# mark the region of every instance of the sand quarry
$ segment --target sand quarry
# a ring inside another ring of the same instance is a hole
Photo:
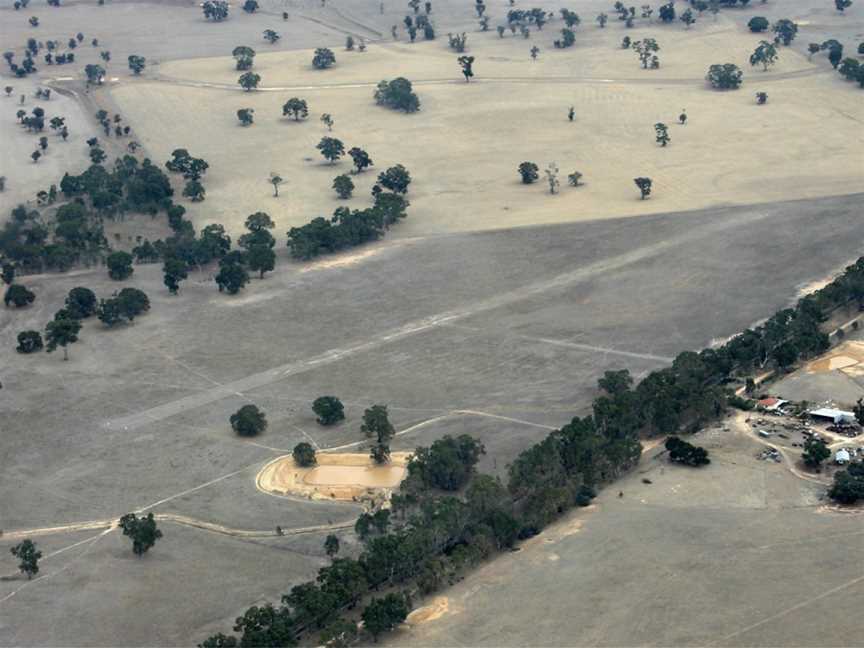
[[[839,15],[827,0],[756,4],[684,25],[595,26],[594,17],[613,3],[587,0],[573,7],[583,17],[573,49],[555,50],[560,18],[526,39],[494,33],[507,3],[488,0],[493,30],[479,32],[471,1],[433,0],[438,40],[411,44],[388,36],[406,14],[405,2],[364,0],[264,0],[253,16],[234,8],[228,22],[207,23],[195,2],[64,1],[59,9],[34,0],[25,12],[0,5],[0,42],[19,52],[28,37],[63,40],[83,31],[75,67],[44,66],[26,81],[2,78],[16,88],[0,119],[1,220],[21,200],[87,165],[85,139],[100,133],[92,115],[100,108],[121,113],[143,147],[137,155],[162,163],[175,147],[209,161],[204,203],[182,202],[197,227],[222,222],[236,240],[247,214],[266,210],[277,223],[277,269],[233,298],[215,291],[211,269],[191,273],[177,297],[167,294],[159,264],[141,265],[124,285],[110,280],[102,267],[24,278],[38,298],[29,309],[0,309],[0,569],[0,645],[188,646],[229,628],[246,607],[278,598],[329,562],[322,545],[327,533],[338,533],[345,556],[362,551],[352,530],[365,498],[389,492],[404,469],[400,455],[385,469],[370,468],[359,428],[364,408],[386,402],[396,429],[393,449],[404,454],[445,435],[472,434],[487,447],[479,468],[502,477],[519,452],[588,408],[603,371],[628,367],[636,378],[668,364],[676,354],[734,334],[790,303],[799,287],[824,277],[862,253],[861,90],[833,72],[822,53],[808,61],[805,44],[839,37],[851,53],[860,41],[863,2]],[[419,606],[393,641],[400,645],[845,645],[854,642],[863,583],[848,553],[861,535],[860,519],[825,511],[818,487],[774,463],[755,461],[756,443],[718,429],[705,433],[714,460],[705,474],[676,469],[652,457],[596,503]],[[365,207],[378,172],[398,162],[411,170],[410,213],[381,243],[301,265],[287,259],[284,231],[343,205]],[[14,350],[19,330],[44,328],[72,287],[84,285],[105,298],[122,286],[141,288],[151,297],[151,312],[114,331],[88,320],[66,363],[53,354],[18,355]],[[31,111],[36,85],[56,88],[46,110],[67,117],[72,133],[67,144],[52,139],[45,159],[29,162],[36,138],[16,125],[17,94]],[[744,26],[753,15],[799,20],[799,36],[767,73],[746,61],[759,39]],[[368,151],[376,166],[354,177],[355,198],[337,201],[330,184],[350,163],[324,164],[314,146],[327,133]],[[165,535],[146,557],[137,560],[113,523],[128,511],[154,512]],[[400,75],[413,81],[423,109],[408,116],[373,105],[376,82]],[[133,216],[106,225],[111,245],[170,235],[164,220]],[[249,401],[267,411],[268,430],[252,440],[233,435],[227,419]],[[708,64],[733,61],[744,69],[744,85],[736,92],[711,92],[702,79]],[[241,43],[254,47],[262,88],[244,94],[228,53]],[[37,578],[18,578],[8,548],[31,535],[45,554]],[[309,407],[321,394],[337,394],[346,405],[346,422],[323,429]],[[662,68],[642,71],[634,52],[619,48],[624,37],[658,39]],[[465,84],[445,35],[465,30],[477,77]],[[105,86],[87,92],[81,80],[83,64],[98,63],[101,48],[113,52]],[[289,453],[300,440],[320,447],[318,467],[299,471]],[[295,95],[309,101],[310,119],[297,124],[280,116],[282,103]],[[311,51],[322,45],[334,49],[338,64],[327,72],[310,69]],[[857,371],[858,347],[841,347],[826,365]],[[561,193],[550,197],[541,172],[553,160],[561,168]],[[542,180],[522,186],[515,169],[525,159],[539,164]],[[131,77],[125,62],[130,53],[148,57],[144,75]],[[672,143],[663,149],[654,142],[654,122],[669,124]],[[652,176],[655,191],[642,202],[632,179]],[[240,107],[255,108],[255,125],[243,129],[234,115]],[[348,34],[366,39],[366,53],[343,51]],[[275,170],[287,180],[276,200],[266,179]],[[262,42],[266,27],[283,33],[275,47]],[[583,172],[583,187],[566,187],[566,173]],[[104,141],[111,157],[125,152],[125,141]],[[326,111],[336,120],[331,134],[318,119]],[[530,3],[557,12],[567,2]],[[756,106],[755,92],[768,92],[768,105]],[[674,123],[683,107],[690,118],[684,127]]]

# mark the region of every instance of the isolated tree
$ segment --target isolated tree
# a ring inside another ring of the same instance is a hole
[[[92,164],[96,165],[100,164],[106,160],[107,156],[103,150],[98,146],[92,146],[89,150],[89,155],[91,159]]]
[[[327,127],[328,131],[331,131],[334,124],[334,121],[331,114],[327,113],[321,114],[320,121]]]
[[[756,94],[757,104],[759,105],[763,105],[767,102],[768,96],[766,92],[757,92]]]
[[[679,19],[685,23],[687,29],[689,29],[692,24],[696,22],[696,18],[693,15],[692,10],[688,8],[682,13]]]
[[[238,80],[239,85],[244,88],[245,91],[250,91],[253,89],[257,88],[261,80],[261,76],[253,72],[249,71],[240,76]]]
[[[16,274],[15,267],[12,263],[7,262],[2,264],[2,273],[0,273],[0,278],[5,284],[10,285],[13,283]]]
[[[218,22],[222,21],[227,19],[229,14],[229,6],[227,0],[205,0],[201,6],[204,14],[205,18]]]
[[[328,557],[332,559],[337,555],[340,549],[340,543],[337,535],[330,534],[325,537],[324,546],[325,552]]]
[[[646,38],[633,43],[632,48],[636,51],[644,69],[647,69],[654,53],[661,49],[654,38]]]
[[[156,544],[156,540],[164,536],[158,528],[152,511],[145,517],[138,518],[135,513],[129,513],[121,517],[119,521],[119,527],[122,529],[123,535],[129,537],[132,541],[133,551],[139,558]]]
[[[392,109],[399,110],[409,113],[417,112],[420,107],[420,102],[418,97],[413,91],[411,82],[403,77],[399,77],[389,82],[382,80],[378,85],[374,93],[374,98],[377,104],[386,106]]]
[[[668,437],[665,443],[665,448],[669,453],[669,457],[671,461],[694,467],[704,466],[710,463],[707,450],[701,447],[696,446],[682,440],[678,437],[673,435]]]
[[[861,76],[861,65],[857,60],[850,58],[846,58],[841,63],[837,71],[848,80],[852,80],[853,81],[857,79]]]
[[[640,190],[642,200],[649,196],[651,192],[652,181],[650,178],[642,177],[634,178],[634,182]]]
[[[333,182],[333,187],[340,199],[346,199],[350,198],[355,187],[353,182],[348,175],[343,174],[336,177]]]
[[[317,48],[314,53],[312,64],[315,69],[327,69],[336,63],[336,59],[334,54],[329,48]]]
[[[605,13],[599,13],[595,20],[598,24],[600,28],[605,28],[606,24],[608,21],[608,15]]]
[[[248,126],[253,124],[254,120],[254,109],[250,108],[244,108],[237,111],[237,117],[240,122],[242,126]]]
[[[784,45],[789,46],[797,34],[798,28],[797,24],[788,19],[779,19],[774,25],[773,30],[775,34],[775,42],[782,42]]]
[[[770,25],[769,21],[765,18],[760,16],[755,17],[751,18],[747,25],[751,32],[756,33],[760,33],[766,31]]]
[[[361,427],[361,432],[368,437],[375,438],[380,443],[386,443],[395,435],[395,429],[389,420],[388,410],[386,405],[378,405],[376,404],[364,411]]]
[[[164,284],[172,295],[178,294],[180,281],[185,280],[188,276],[188,267],[186,261],[175,257],[170,257],[165,260],[163,267]]]
[[[230,416],[229,421],[233,430],[241,436],[255,436],[267,429],[267,422],[265,414],[255,405],[250,404],[242,407],[235,413]]]
[[[389,444],[380,442],[373,444],[370,448],[370,457],[375,464],[381,465],[389,462],[391,453]]]
[[[828,56],[829,61],[834,69],[838,69],[837,68],[842,59],[843,53],[843,46],[841,45],[838,47],[833,47],[829,49]]]
[[[521,163],[518,168],[518,171],[521,177],[523,184],[531,184],[539,178],[539,168],[535,163],[526,161]]]
[[[100,65],[96,64],[87,64],[85,67],[85,76],[86,76],[88,85],[93,84],[100,85],[102,84],[106,73],[104,68]]]
[[[106,264],[108,268],[110,278],[116,280],[125,280],[133,274],[134,270],[132,266],[133,259],[132,255],[124,251],[117,251],[108,255],[106,259]]]
[[[368,631],[376,642],[378,638],[382,633],[391,631],[405,621],[410,610],[403,594],[391,593],[382,598],[373,598],[369,604],[363,611],[361,616],[364,629]]]
[[[407,169],[402,164],[400,164],[390,167],[378,175],[377,184],[386,189],[398,194],[406,194],[412,179]]]
[[[366,151],[357,147],[353,147],[348,152],[348,154],[352,159],[353,164],[357,173],[360,173],[367,168],[374,165],[373,161]]]
[[[571,186],[575,187],[579,186],[580,180],[583,176],[582,172],[575,171],[568,175],[568,182]]]
[[[41,334],[37,331],[33,330],[26,330],[20,332],[17,336],[18,345],[16,348],[17,353],[27,354],[39,351],[43,348],[43,342]]]
[[[763,71],[767,71],[768,67],[776,62],[777,58],[777,50],[775,45],[768,41],[762,40],[749,58],[751,66],[755,66],[761,64],[763,67]]]
[[[76,287],[70,290],[65,300],[65,306],[72,316],[78,319],[84,319],[95,314],[97,305],[97,298],[93,291],[85,287]]]
[[[246,257],[249,268],[252,272],[259,272],[259,278],[263,279],[265,272],[272,271],[275,267],[275,253],[271,246],[262,244],[257,244],[249,247]]]
[[[530,50],[530,55],[532,59],[533,60],[537,61],[536,60],[540,52],[540,48],[535,45]]]
[[[317,417],[317,422],[322,425],[327,426],[335,424],[345,419],[344,411],[344,407],[341,401],[335,396],[323,396],[313,400],[312,409]]]
[[[317,462],[315,449],[309,442],[301,442],[294,446],[292,453],[293,459],[298,466],[303,467],[309,467],[314,466]]]
[[[264,39],[269,42],[268,43],[272,45],[276,43],[281,37],[279,33],[272,29],[268,29],[263,32]]]
[[[146,65],[146,61],[145,57],[137,55],[130,55],[128,58],[128,64],[129,68],[135,75],[139,75],[144,70]]]
[[[42,157],[42,153],[37,150],[32,153],[31,154],[31,159],[33,159],[34,163],[38,163],[38,160]]]
[[[804,451],[802,455],[802,459],[806,466],[816,469],[820,469],[822,463],[831,456],[831,452],[824,440],[811,435],[804,443]]]
[[[710,66],[707,74],[706,79],[713,88],[718,89],[737,89],[740,85],[743,78],[743,74],[739,67],[730,63],[724,64],[714,64]]]
[[[321,153],[324,158],[331,164],[335,163],[340,158],[344,155],[345,148],[343,143],[338,138],[323,137],[316,147]]]
[[[812,56],[821,50],[820,44],[816,43],[808,43],[808,60],[812,60]]]
[[[7,308],[11,304],[17,308],[21,308],[30,304],[35,300],[35,293],[20,284],[13,284],[7,287],[4,297],[4,304]]]
[[[274,187],[274,197],[278,197],[278,187],[284,183],[284,179],[275,172],[271,172],[269,179],[270,184]]]
[[[671,141],[668,132],[668,127],[663,123],[657,123],[654,125],[656,136],[656,142],[660,144],[662,147],[666,147],[669,142]]]
[[[308,115],[308,106],[306,100],[295,97],[291,97],[283,106],[282,111],[283,116],[291,115],[295,121],[299,121],[302,119],[306,119]]]
[[[49,322],[46,327],[45,339],[47,352],[53,352],[59,346],[63,348],[64,354],[64,361],[68,360],[68,346],[78,341],[77,335],[80,331],[81,327],[81,321],[71,318],[61,318]]]
[[[474,76],[473,69],[474,56],[460,56],[457,60],[462,70],[463,75],[465,78],[466,82],[470,82],[470,78]]]
[[[845,9],[849,8],[852,4],[852,0],[835,0],[835,6],[837,10],[843,13]]]
[[[10,549],[11,554],[19,560],[19,570],[27,576],[28,580],[39,572],[39,568],[38,563],[42,556],[41,551],[38,551],[36,543],[29,539],[25,539],[21,542]]]
[[[245,0],[242,6],[243,10],[248,13],[253,13],[259,9],[259,3],[255,0]]]
[[[670,2],[667,4],[661,5],[659,9],[659,16],[661,21],[665,23],[670,23],[675,20],[676,14],[674,6],[674,2]]]
[[[241,45],[236,47],[232,50],[232,55],[236,61],[236,70],[241,71],[246,71],[251,69],[253,65],[256,53],[254,49],[250,47]]]

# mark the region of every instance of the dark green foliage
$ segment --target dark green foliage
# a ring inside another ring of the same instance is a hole
[[[355,642],[358,632],[356,623],[345,620],[339,619],[327,625],[322,631],[319,637],[320,644],[333,648],[347,648]]]
[[[237,117],[241,124],[241,125],[246,126],[252,125],[254,122],[254,109],[250,108],[245,108],[237,110]]]
[[[10,263],[2,263],[2,274],[0,277],[5,284],[10,285],[13,283],[15,275],[15,266]]]
[[[133,258],[131,254],[123,251],[117,251],[110,254],[106,259],[106,265],[108,269],[109,278],[116,280],[124,280],[128,278],[132,275],[134,270],[132,266]]]
[[[225,0],[205,0],[201,6],[204,14],[205,18],[218,22],[222,21],[228,18],[229,12],[229,3]]]
[[[389,419],[388,410],[386,405],[380,405],[376,404],[364,411],[361,431],[365,436],[375,439],[380,442],[385,442],[390,440],[395,433],[395,429]]]
[[[553,43],[554,47],[562,49],[572,47],[575,43],[575,32],[571,28],[567,27],[561,30],[562,38],[554,40]]]
[[[766,31],[770,25],[769,21],[765,18],[760,16],[757,16],[750,19],[747,25],[751,32],[756,33],[760,33]]]
[[[840,503],[849,505],[857,503],[860,500],[864,499],[864,462],[857,461],[850,464],[845,470],[841,470],[835,473],[833,485],[828,492],[828,496],[832,499]]]
[[[316,414],[318,423],[325,426],[332,425],[345,419],[344,411],[344,407],[341,401],[335,396],[324,396],[316,398],[312,405],[312,411]]]
[[[708,456],[708,451],[701,447],[695,446],[683,440],[676,436],[670,436],[665,443],[665,447],[669,453],[669,457],[671,461],[694,467],[710,464],[710,460]]]
[[[131,539],[133,544],[133,551],[139,558],[150,549],[163,534],[157,527],[153,513],[151,512],[145,517],[138,518],[133,512],[120,517],[119,525],[122,530],[123,534]]]
[[[84,287],[77,287],[70,290],[65,301],[65,305],[70,314],[77,319],[84,319],[95,314],[98,302],[96,296],[92,290]]]
[[[734,64],[729,63],[725,64],[715,64],[711,65],[705,78],[714,89],[737,89],[741,84],[743,77],[742,71]]]
[[[332,164],[344,155],[345,148],[343,142],[337,138],[327,137],[323,137],[316,146],[326,160],[331,164]]]
[[[261,80],[260,75],[251,71],[247,71],[238,78],[238,84],[247,92],[257,88]]]
[[[246,260],[250,271],[259,272],[259,278],[263,279],[265,272],[272,271],[275,267],[275,253],[270,245],[263,244],[259,245],[254,245],[250,246],[246,255]]]
[[[171,294],[177,294],[179,290],[179,286],[180,282],[188,277],[188,267],[185,260],[175,257],[171,257],[165,260],[163,267],[163,282]]]
[[[774,23],[773,30],[775,34],[775,42],[781,42],[788,47],[797,34],[798,28],[797,24],[788,19],[781,19]]]
[[[352,159],[353,164],[357,173],[360,173],[370,166],[373,166],[373,162],[366,151],[357,147],[353,147],[348,152],[348,154]]]
[[[27,330],[19,333],[17,337],[18,345],[16,348],[17,353],[27,354],[39,351],[43,348],[43,342],[41,334],[37,331],[33,330]]]
[[[232,429],[241,436],[255,436],[264,431],[267,427],[266,415],[256,406],[251,404],[242,407],[229,418]]]
[[[42,558],[42,553],[36,549],[36,543],[29,539],[24,539],[22,542],[9,549],[13,556],[19,559],[19,570],[27,576],[28,580],[39,572],[38,561]]]
[[[824,440],[811,435],[804,443],[804,451],[802,455],[803,462],[809,467],[818,469],[824,461],[831,456],[831,452]]]
[[[633,379],[628,369],[603,372],[603,377],[598,380],[598,387],[609,395],[614,396],[628,391],[633,386]]]
[[[355,187],[354,183],[348,175],[343,174],[338,176],[334,179],[332,187],[336,192],[340,199],[346,199],[350,198]]]
[[[220,270],[215,277],[216,282],[220,292],[224,291],[233,295],[240,291],[249,281],[249,276],[247,271],[242,262],[235,257],[231,258],[227,254],[219,263]],[[241,256],[242,260],[246,258]]]
[[[21,308],[30,304],[35,300],[35,293],[20,284],[13,284],[7,287],[4,297],[4,303],[7,308],[12,305],[17,308]]]
[[[283,116],[292,116],[295,121],[299,121],[308,117],[308,106],[306,100],[295,97],[288,100],[283,106],[282,111]]]
[[[389,462],[391,453],[389,444],[380,442],[373,444],[370,448],[370,457],[375,464],[381,465]]]
[[[146,65],[146,61],[145,57],[138,55],[130,55],[128,58],[128,64],[129,68],[135,75],[139,75],[144,70]]]
[[[640,191],[641,197],[644,201],[644,199],[651,194],[652,180],[649,178],[644,177],[634,178],[634,182]]]
[[[382,598],[373,598],[369,605],[365,608],[361,616],[364,623],[364,629],[371,633],[375,642],[382,633],[390,631],[405,621],[410,610],[406,601],[405,596],[401,594],[391,593]]]
[[[325,552],[328,557],[332,558],[338,553],[340,548],[340,544],[339,540],[337,536],[330,533],[325,539],[324,546]]]
[[[539,168],[535,163],[526,161],[521,163],[518,168],[519,173],[523,184],[530,184],[536,181],[539,177]]]
[[[418,97],[413,91],[411,82],[403,77],[399,77],[390,81],[380,81],[374,93],[374,98],[377,104],[385,106],[395,110],[400,110],[409,113],[417,112],[420,108],[420,102]]]
[[[290,610],[286,607],[275,608],[270,604],[260,607],[254,606],[246,611],[244,615],[235,619],[234,631],[242,633],[238,646],[252,648],[284,648],[296,645],[296,638],[295,621],[290,614]]]
[[[315,69],[327,69],[336,63],[335,55],[329,48],[317,48],[314,53],[312,64]]]
[[[315,448],[309,442],[301,442],[294,446],[292,453],[293,459],[298,466],[305,467],[309,467],[315,465],[317,461]]]
[[[59,346],[63,348],[64,352],[64,360],[68,360],[68,345],[75,343],[78,339],[77,335],[81,328],[81,323],[78,319],[62,318],[49,322],[46,327],[45,339],[47,352],[53,352]]]
[[[400,194],[406,194],[412,179],[409,172],[403,165],[398,164],[379,174],[377,181],[378,185],[395,193]]]
[[[455,491],[464,487],[472,475],[480,455],[485,453],[484,446],[470,436],[463,434],[456,438],[446,434],[442,439],[434,441],[430,448],[418,447],[407,465],[407,482],[408,489],[421,488],[434,488],[449,491]]]
[[[288,233],[288,246],[294,258],[308,260],[325,253],[335,252],[379,239],[383,235],[385,228],[381,213],[375,209],[356,210],[352,211],[345,207],[339,207],[331,219],[317,217],[305,226],[291,228]]]
[[[108,328],[123,323],[131,323],[135,317],[148,311],[150,307],[149,299],[143,291],[133,288],[125,288],[110,298],[101,300],[96,311],[97,318]]]
[[[257,0],[245,0],[242,6],[243,10],[248,13],[254,13],[259,7]]]
[[[659,16],[661,21],[665,23],[669,23],[674,22],[676,15],[673,1],[668,3],[669,4],[661,5],[659,9]]]

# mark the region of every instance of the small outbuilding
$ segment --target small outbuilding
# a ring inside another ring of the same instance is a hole
[[[843,465],[848,463],[852,459],[849,452],[846,448],[842,448],[836,452],[834,458],[834,462],[838,465]]]
[[[808,412],[810,416],[817,419],[828,420],[835,424],[846,423],[852,423],[856,422],[855,413],[831,408],[819,408]]]

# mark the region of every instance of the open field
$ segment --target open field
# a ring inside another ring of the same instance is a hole
[[[121,113],[144,126],[137,134],[156,159],[167,159],[174,148],[186,148],[209,161],[207,201],[190,209],[197,226],[219,221],[236,234],[248,213],[264,208],[275,220],[279,233],[343,206],[364,207],[378,171],[400,162],[412,172],[409,218],[393,235],[403,237],[573,221],[847,193],[864,189],[860,167],[859,92],[790,48],[783,49],[777,66],[767,73],[749,70],[747,58],[760,37],[724,22],[698,26],[674,40],[650,28],[628,30],[632,39],[655,35],[661,42],[662,69],[642,71],[634,52],[620,49],[618,30],[588,30],[585,44],[570,50],[553,50],[551,29],[535,37],[544,47],[539,60],[531,62],[524,39],[500,39],[492,33],[470,35],[477,79],[469,85],[459,80],[453,53],[442,42],[374,45],[365,53],[337,51],[337,67],[323,72],[310,68],[311,51],[258,55],[255,69],[263,78],[261,90],[245,94],[237,85],[232,58],[198,59],[161,65],[157,79],[115,85],[110,92]],[[354,179],[355,198],[340,202],[330,187],[334,176],[351,170],[350,159],[328,165],[314,148],[324,134],[369,151],[377,166]],[[375,106],[371,96],[377,81],[398,76],[413,80],[422,103],[421,112],[408,116]],[[744,87],[736,92],[710,92],[702,80],[709,61],[733,61],[746,70]],[[301,124],[281,116],[281,105],[292,95],[308,100],[310,118]],[[526,159],[539,164],[542,178],[531,187],[521,184],[515,167]],[[553,160],[561,168],[561,194],[550,197],[541,171]],[[670,124],[672,144],[664,149],[654,142],[654,123]],[[654,179],[652,198],[642,201],[632,179],[638,175]],[[274,170],[288,180],[279,198],[273,198],[267,179]],[[234,113],[241,107],[255,108],[255,125],[241,128]],[[565,174],[581,170],[585,186],[568,188]],[[333,114],[336,124],[331,134],[317,121],[321,113]],[[768,106],[757,106],[752,94],[765,89],[771,98]],[[788,136],[795,129],[813,135],[799,143]],[[675,123],[682,108],[690,115],[686,127]],[[577,118],[570,124],[565,113],[575,105]]]
[[[392,449],[403,453],[447,435],[472,434],[487,448],[478,469],[501,476],[518,453],[588,408],[603,370],[628,368],[637,379],[679,354],[726,338],[788,304],[862,254],[862,90],[841,80],[821,54],[807,61],[806,43],[840,37],[851,54],[861,38],[862,1],[840,16],[828,4],[772,3],[703,16],[692,28],[641,24],[626,31],[605,0],[580,1],[576,46],[563,51],[551,47],[563,24],[559,18],[527,39],[494,33],[508,3],[489,0],[492,30],[481,34],[469,0],[433,0],[437,40],[410,44],[389,34],[405,15],[405,0],[261,0],[262,11],[247,16],[235,2],[228,22],[208,23],[195,2],[66,2],[58,10],[36,0],[24,11],[0,6],[0,44],[20,54],[27,37],[62,40],[84,32],[75,66],[47,67],[25,81],[0,74],[16,91],[0,103],[1,223],[12,206],[85,166],[97,108],[121,113],[145,155],[161,165],[177,147],[209,161],[204,203],[181,201],[197,228],[222,222],[235,240],[248,213],[266,210],[276,222],[277,269],[233,297],[216,291],[212,267],[190,272],[177,297],[167,294],[160,264],[138,265],[129,281],[111,282],[104,267],[22,278],[37,297],[32,307],[0,310],[0,646],[188,646],[229,627],[246,607],[277,598],[326,563],[323,539],[336,532],[349,556],[361,550],[351,530],[360,504],[264,492],[255,479],[302,440],[331,455],[367,451],[360,424],[364,408],[385,402],[397,432]],[[823,488],[778,464],[757,461],[758,441],[735,426],[701,432],[714,462],[699,473],[671,466],[650,450],[637,470],[580,511],[431,600],[389,641],[396,645],[842,645],[855,643],[864,593],[860,559],[861,516],[834,513],[819,501]],[[409,216],[378,243],[309,263],[290,262],[284,243],[285,230],[342,206],[365,207],[377,173],[400,162],[412,173]],[[88,286],[102,298],[127,285],[145,290],[153,307],[131,326],[107,330],[91,318],[64,363],[61,353],[20,356],[14,350],[19,330],[44,328],[74,286]],[[369,151],[376,167],[354,177],[356,198],[339,202],[329,186],[350,163],[324,164],[314,146],[327,131],[317,118],[325,111],[336,119],[332,135]],[[36,85],[56,88],[45,111],[70,123],[69,143],[52,136],[47,157],[34,164],[28,158],[38,139],[13,120],[21,92],[30,111]],[[750,67],[746,60],[760,38],[743,26],[754,15],[800,20],[800,35],[768,73]],[[165,535],[140,561],[114,525],[128,511],[154,512]],[[422,112],[407,116],[373,105],[376,82],[400,75],[415,81]],[[515,167],[523,160],[559,164],[562,179],[579,169],[586,185],[550,196],[544,183],[520,185]],[[128,249],[137,236],[167,237],[165,217],[133,215],[105,225],[110,245]],[[239,43],[254,46],[262,90],[242,93],[228,53]],[[746,79],[738,92],[713,93],[702,80],[708,64],[728,61],[740,64]],[[268,430],[249,440],[231,433],[228,416],[250,402],[267,412]],[[28,536],[45,552],[38,579],[20,579],[8,549]],[[662,69],[641,70],[635,54],[618,46],[624,36],[658,39]],[[464,84],[445,34],[467,30],[477,77]],[[347,420],[327,429],[316,424],[311,402],[332,393],[345,403]],[[88,92],[81,83],[83,64],[99,62],[99,50],[111,50],[106,85]],[[292,95],[309,100],[308,123],[282,119],[281,106]],[[310,69],[311,47],[332,46],[339,62],[328,72]],[[863,394],[854,366],[811,375],[844,381]],[[653,124],[669,123],[672,142],[666,149],[654,144]],[[149,66],[139,79],[125,65],[129,54],[146,55]],[[234,116],[239,107],[255,107],[255,125],[242,129]],[[633,177],[654,178],[651,199],[640,201]],[[366,53],[343,51],[348,33],[369,43]],[[288,180],[275,200],[266,179],[273,170]],[[267,27],[283,33],[275,47],[260,39]],[[601,10],[612,17],[606,30],[592,22]],[[126,140],[108,140],[111,157],[124,150]],[[769,104],[755,105],[756,90],[769,92]],[[686,127],[674,123],[683,107],[690,117]],[[562,2],[530,2],[557,12]]]
[[[360,442],[359,417],[369,403],[388,402],[399,436],[394,449],[408,449],[449,432],[475,433],[490,448],[481,468],[499,473],[519,450],[579,412],[594,394],[593,381],[606,369],[628,367],[637,375],[666,363],[672,354],[729,335],[785,303],[798,287],[825,276],[860,250],[858,197],[742,208],[381,243],[352,265],[333,266],[328,262],[291,267],[253,284],[237,298],[220,295],[204,276],[193,275],[177,298],[166,295],[157,266],[139,266],[129,283],[150,293],[154,308],[131,327],[110,332],[88,321],[66,364],[56,355],[16,357],[12,348],[16,331],[43,323],[73,285],[87,284],[103,295],[117,287],[99,270],[27,279],[39,296],[31,310],[3,312],[0,333],[4,429],[3,526],[7,533],[114,518],[131,509],[192,518],[199,526],[165,520],[166,538],[142,561],[136,561],[115,532],[92,529],[89,541],[71,526],[67,544],[84,543],[44,561],[42,580],[0,582],[4,624],[0,629],[0,644],[173,645],[191,643],[229,624],[231,618],[254,601],[274,597],[321,565],[323,532],[275,537],[276,524],[286,530],[351,523],[357,506],[267,496],[254,489],[257,470],[310,436],[322,449]],[[228,415],[250,400],[267,411],[270,429],[250,442],[233,436],[227,424]],[[337,393],[346,403],[347,422],[332,429],[318,428],[308,404],[321,393]],[[158,590],[160,624],[142,623],[140,614]],[[86,624],[88,611],[110,610],[111,624]],[[73,614],[77,623],[37,624],[35,615],[46,613],[59,620]],[[199,524],[203,522],[265,537],[231,536]],[[769,250],[783,249],[800,262],[787,264]],[[806,251],[832,248],[832,259]],[[0,539],[1,556],[14,539]],[[213,594],[189,597],[198,586]],[[68,534],[37,536],[54,542]],[[244,586],[212,587],[216,581]]]

